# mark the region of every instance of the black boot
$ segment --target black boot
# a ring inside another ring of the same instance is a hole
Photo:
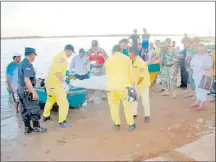
[[[30,123],[30,120],[26,120],[28,121],[24,121],[25,129],[24,133],[27,134],[33,133],[32,132],[33,130]]]
[[[47,117],[43,117],[43,121],[45,122],[51,120],[51,117],[49,116]]]
[[[37,132],[44,133],[47,131],[47,128],[40,127],[40,124],[38,120],[34,121],[33,122],[33,132]]]

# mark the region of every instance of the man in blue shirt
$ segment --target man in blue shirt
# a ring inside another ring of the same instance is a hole
[[[18,66],[21,60],[21,55],[17,53],[16,53],[14,54],[13,55],[13,61],[9,64],[8,65],[6,68],[6,81],[8,90],[12,96],[13,100],[15,104],[15,110],[17,114],[19,110],[19,98],[17,93],[18,85]]]
[[[132,46],[134,46],[138,48],[138,44],[140,43],[140,38],[138,34],[137,35],[137,31],[138,30],[134,29],[134,34],[131,35],[128,40],[130,40],[131,38],[132,42]]]

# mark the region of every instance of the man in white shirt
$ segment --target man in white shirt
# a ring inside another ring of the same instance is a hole
[[[79,51],[79,55],[74,56],[74,58],[72,60],[70,67],[70,71],[74,71],[75,75],[76,78],[80,80],[88,79],[89,78],[88,74],[88,70],[87,67],[88,63],[85,50],[82,47]]]

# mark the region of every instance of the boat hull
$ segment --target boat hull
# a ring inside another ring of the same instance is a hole
[[[68,102],[70,107],[73,108],[82,106],[82,105],[85,101],[87,97],[87,90],[86,90],[82,88],[71,88],[67,94],[67,96]],[[47,97],[47,93],[45,91],[44,87],[35,87],[35,91],[37,92],[39,99],[39,103],[43,104],[46,103]]]

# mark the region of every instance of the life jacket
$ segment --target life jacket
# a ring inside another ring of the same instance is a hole
[[[102,51],[98,50],[100,51],[94,51],[96,52],[90,51],[89,56],[89,63],[92,64],[96,64],[94,63],[103,65],[105,63],[105,59]]]

